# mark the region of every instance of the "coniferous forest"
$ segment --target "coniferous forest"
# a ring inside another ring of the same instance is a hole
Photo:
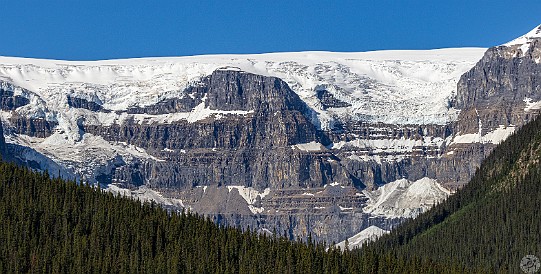
[[[395,271],[437,270],[439,266],[431,264],[421,265],[419,260],[401,261],[391,257],[385,257],[385,263],[379,263],[377,257],[350,252],[343,253],[334,247],[327,251],[323,244],[292,242],[283,237],[270,237],[233,228],[217,227],[212,221],[187,213],[170,213],[156,205],[115,196],[92,187],[50,178],[47,174],[41,174],[7,163],[0,163],[0,273],[44,272],[65,273],[94,273],[99,272],[140,273],[352,273],[397,270]]]
[[[0,163],[0,273],[42,272],[67,273],[301,273],[465,273],[519,272],[519,259],[528,254],[540,256],[541,230],[541,120],[537,119],[524,127],[496,148],[479,169],[470,183],[450,198],[414,220],[408,221],[387,235],[359,250],[342,252],[334,248],[329,249],[322,243],[288,241],[285,237],[260,235],[254,232],[216,226],[211,220],[186,212],[169,212],[155,204],[143,203],[104,192],[98,188],[52,178],[46,173],[37,173],[10,163]]]

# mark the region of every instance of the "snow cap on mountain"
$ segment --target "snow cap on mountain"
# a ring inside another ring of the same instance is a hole
[[[511,41],[504,44],[502,45],[505,46],[522,45],[531,43],[533,39],[540,38],[541,38],[541,25],[539,25],[527,33]]]

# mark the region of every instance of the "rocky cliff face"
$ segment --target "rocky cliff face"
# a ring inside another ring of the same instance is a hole
[[[8,150],[35,168],[48,169],[65,177],[99,183],[111,191],[157,201],[169,207],[188,207],[197,212],[211,216],[217,223],[245,227],[302,238],[311,233],[314,239],[329,242],[339,242],[372,225],[388,230],[406,217],[412,217],[449,195],[449,191],[464,184],[493,146],[534,115],[538,106],[537,43],[532,42],[524,55],[522,46],[506,46],[489,50],[477,64],[482,52],[478,49],[432,51],[424,53],[394,52],[348,54],[314,53],[243,56],[222,56],[143,61],[118,60],[118,64],[55,63],[39,60],[27,65],[28,60],[4,59],[0,64],[0,101],[2,120],[7,125]],[[25,79],[19,71],[29,68],[44,78]],[[49,78],[50,73],[63,77]]]
[[[451,105],[462,110],[453,126],[455,136],[452,143],[446,148],[447,154],[452,153],[456,155],[448,160],[456,162],[458,157],[464,159],[453,165],[459,167],[467,166],[463,163],[468,161],[469,165],[465,170],[460,168],[456,171],[469,176],[455,182],[457,186],[463,184],[473,173],[480,163],[496,145],[519,127],[526,123],[539,114],[541,95],[541,66],[539,62],[541,58],[541,45],[540,26],[528,33],[506,44],[488,49],[480,61],[470,70],[463,75],[457,85],[457,96],[451,103]],[[449,180],[450,184],[453,184],[451,178],[441,177],[441,181]]]
[[[310,111],[306,105],[281,79],[242,72],[218,70],[206,77],[195,87],[188,88],[187,93],[199,99],[198,105],[216,113],[206,118],[193,122],[182,120],[167,124],[139,122],[128,119],[123,123],[106,126],[99,124],[83,124],[81,131],[99,136],[110,142],[123,142],[143,148],[161,160],[134,164],[116,168],[109,181],[99,181],[104,184],[115,182],[121,182],[127,185],[138,186],[145,182],[153,188],[168,189],[184,189],[199,186],[218,186],[239,185],[254,188],[258,190],[296,187],[300,188],[319,187],[331,182],[340,182],[346,185],[362,188],[361,182],[336,161],[329,161],[337,158],[331,153],[323,151],[310,152],[291,148],[297,144],[320,143],[325,138],[305,116]],[[167,110],[162,103],[145,107],[153,113],[163,113]],[[140,175],[133,176],[133,171]]]

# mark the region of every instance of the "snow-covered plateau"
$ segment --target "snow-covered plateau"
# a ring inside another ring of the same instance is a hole
[[[57,121],[62,128],[69,131],[74,117],[80,115],[77,110],[69,109],[66,97],[68,94],[94,102],[112,111],[125,110],[131,107],[151,105],[168,98],[182,97],[185,88],[218,69],[237,69],[256,74],[281,78],[311,107],[317,112],[319,126],[324,129],[332,126],[331,120],[336,116],[393,124],[444,124],[457,118],[458,110],[449,107],[449,101],[456,92],[456,84],[460,76],[474,65],[483,56],[484,48],[459,48],[451,49],[408,51],[381,51],[353,53],[312,52],[259,54],[255,55],[208,55],[188,57],[160,58],[149,58],[97,61],[65,61],[4,57],[0,57],[0,80],[16,85],[15,94],[30,98],[32,105],[16,111]],[[328,90],[338,99],[352,106],[333,109],[323,109],[317,97],[317,90]],[[95,120],[106,123],[118,120],[117,113],[102,114]],[[179,114],[179,119],[189,119]]]
[[[13,136],[7,140],[30,147],[58,162],[106,161],[111,159],[111,151],[119,154],[150,157],[143,150],[120,144],[108,144],[96,136],[80,133],[78,124],[82,118],[88,124],[108,125],[121,123],[129,119],[138,123],[169,123],[180,120],[197,121],[212,115],[219,118],[219,114],[247,115],[250,111],[224,111],[208,108],[202,103],[189,112],[156,115],[146,114],[129,114],[121,112],[133,107],[142,107],[155,104],[165,99],[185,96],[185,88],[218,69],[227,70],[241,70],[252,73],[282,78],[317,114],[313,123],[323,129],[330,129],[336,120],[357,120],[390,124],[444,124],[457,118],[459,110],[449,107],[449,101],[456,92],[456,84],[460,76],[480,59],[485,49],[479,48],[449,49],[406,51],[381,51],[354,53],[310,52],[257,54],[253,55],[211,55],[164,58],[147,58],[95,61],[67,61],[6,57],[0,57],[0,82],[3,88],[28,99],[31,103],[11,111],[1,111],[4,123],[14,114],[26,117],[40,118],[57,123],[54,135],[40,140],[30,140],[24,136]],[[323,89],[329,91],[334,97],[351,105],[339,108],[323,108],[317,97],[317,92]],[[68,105],[68,95],[99,104],[110,112],[94,112],[86,109],[72,108]],[[383,141],[358,140],[350,143],[355,146],[377,145]],[[316,150],[320,148],[316,145],[296,145],[300,150]],[[72,169],[68,177],[79,177],[81,170]],[[104,148],[103,155],[98,152],[91,152],[97,147]],[[409,141],[403,147],[410,147],[415,141]],[[337,147],[349,144],[339,143]]]

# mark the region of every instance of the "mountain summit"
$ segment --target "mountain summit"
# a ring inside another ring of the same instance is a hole
[[[521,45],[528,44],[532,42],[532,40],[536,39],[541,38],[541,25],[538,26],[527,33],[511,41],[504,44],[504,46]]]

